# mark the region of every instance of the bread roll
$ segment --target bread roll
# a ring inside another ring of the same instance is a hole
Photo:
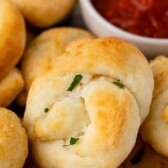
[[[124,162],[123,165],[122,163],[123,168],[167,168],[168,166],[168,158],[167,158],[153,150],[151,146],[143,141],[140,137],[137,140],[136,144],[134,148],[129,156]]]
[[[24,116],[24,124],[27,130],[30,141],[33,154],[38,164],[43,168],[75,168],[115,168],[119,166],[129,154],[135,143],[140,123],[140,114],[144,117],[147,115],[153,88],[153,80],[151,70],[147,61],[141,52],[131,44],[117,38],[103,38],[92,40],[82,41],[70,45],[65,53],[56,60],[54,65],[50,65],[32,84],[29,92],[26,109]],[[141,104],[136,100],[143,100],[145,107],[145,115],[142,111]],[[144,101],[142,98],[148,93],[148,97]]]
[[[18,69],[14,68],[1,80],[0,81],[0,106],[2,107],[6,107],[10,105],[13,101],[19,94],[22,90],[24,86],[24,82],[22,77]]]
[[[63,20],[70,12],[76,3],[76,0],[27,0],[10,0],[15,3],[21,11],[24,16],[28,22],[34,26],[39,27],[47,27],[59,22]]]
[[[40,111],[36,109],[38,103],[36,104],[32,104],[36,110],[36,115],[38,117],[30,116],[34,111],[30,106],[29,98],[28,100],[26,113],[24,119],[24,123],[27,129],[29,128],[34,132],[29,132],[29,137],[32,138],[32,150],[35,158],[40,167],[50,168],[51,167],[69,168],[76,167],[80,168],[87,167],[105,168],[108,167],[118,167],[128,154],[134,145],[140,122],[138,107],[134,98],[127,89],[121,89],[111,83],[111,81],[101,77],[96,80],[91,80],[88,84],[84,85],[82,97],[76,98],[72,96],[65,98],[61,101],[57,101],[51,109],[47,116],[44,111],[45,107],[49,107],[49,103],[44,102],[40,98],[41,103]],[[77,144],[68,146],[63,146],[68,144],[72,136],[80,139]],[[67,86],[75,75],[70,75],[68,81],[65,80]],[[34,92],[39,99],[41,96],[41,93]],[[48,91],[59,93],[56,89]],[[33,124],[32,126],[29,120],[31,117]],[[60,82],[57,89],[64,83]],[[53,95],[48,94],[49,98],[53,98]],[[37,100],[31,98],[30,102]],[[131,127],[133,123],[135,127]],[[44,88],[41,86],[40,90]],[[57,80],[61,80],[58,77]],[[31,96],[31,90],[30,92],[30,98]]]
[[[151,62],[151,67],[153,71],[155,83],[154,93],[153,100],[151,107],[150,112],[141,129],[141,135],[143,136],[144,140],[150,143],[155,150],[164,155],[168,158],[168,146],[166,145],[168,142],[168,132],[167,134],[168,128],[168,58],[167,58],[163,56],[160,56],[156,58]]]
[[[116,38],[111,39],[106,38],[93,41],[95,40],[89,42],[89,39],[85,42],[84,40],[80,42],[73,45],[69,45],[66,52],[63,56],[59,57],[55,65],[53,65],[62,71],[71,71],[71,69],[74,69],[74,72],[81,72],[86,73],[97,74],[111,76],[116,79],[123,82],[133,94],[138,104],[140,111],[141,123],[146,118],[149,112],[149,107],[151,103],[152,96],[153,90],[154,85],[153,76],[151,69],[149,66],[149,64],[142,53],[135,47],[131,45],[127,42],[122,42]],[[111,56],[109,59],[109,55]]]
[[[66,46],[72,41],[84,38],[93,38],[93,35],[92,35],[88,32],[84,30],[76,28],[54,28],[45,31],[40,34],[37,38],[35,38],[29,47],[26,51],[22,62],[22,68],[21,68],[25,81],[26,90],[28,91],[32,82],[43,70],[50,63],[55,61],[57,57],[64,53]]]
[[[24,128],[23,128],[19,119],[13,112],[4,108],[0,108],[0,152],[0,167],[3,168],[22,168],[26,159],[28,151],[28,141],[26,133]]]
[[[0,47],[0,80],[16,65],[21,57],[25,46],[26,36],[25,29],[25,25],[24,20],[21,14],[17,8],[11,3],[7,0],[0,0]]]

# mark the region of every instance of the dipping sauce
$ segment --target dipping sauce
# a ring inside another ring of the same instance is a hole
[[[168,38],[168,0],[91,0],[91,1],[93,5],[100,14],[108,21],[114,25],[121,28],[122,29],[127,31],[138,35],[156,38]]]

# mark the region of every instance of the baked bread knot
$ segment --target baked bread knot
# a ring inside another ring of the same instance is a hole
[[[13,101],[19,94],[22,90],[24,86],[24,82],[21,74],[17,68],[13,68],[1,81],[0,79],[0,106],[2,107],[6,107],[10,105]]]
[[[70,13],[72,9],[75,5],[77,0],[28,0],[30,1],[24,0],[10,0],[15,3],[21,11],[27,21],[34,26],[39,27],[47,27],[52,25],[61,21]]]
[[[65,51],[66,46],[71,42],[75,40],[78,40],[84,38],[93,38],[93,35],[86,31],[78,28],[55,28],[44,31],[37,37],[35,38],[26,51],[23,58],[21,70],[25,80],[25,85],[27,93],[33,80],[41,73],[42,73],[46,66],[56,60],[58,56],[62,55]]]
[[[26,36],[24,19],[19,11],[10,1],[6,0],[1,0],[0,3],[0,50],[0,79],[6,75],[18,62],[21,57],[25,46]]]
[[[167,58],[163,56],[158,56],[158,57],[154,59],[151,63],[151,67],[153,71],[155,84],[153,100],[151,107],[150,112],[141,129],[141,134],[145,141],[149,142],[155,150],[164,155],[168,157],[168,145],[164,145],[168,143],[168,132],[167,134],[168,126],[168,58]]]
[[[73,68],[75,72],[79,72],[88,73],[102,75],[110,76],[126,85],[130,91],[134,96],[138,104],[140,111],[141,123],[146,118],[149,112],[149,107],[151,103],[154,85],[153,75],[149,64],[144,56],[136,47],[129,43],[125,41],[121,40],[117,38],[101,38],[103,39],[93,40],[89,39],[80,41],[75,43],[71,43],[67,48],[66,52],[63,56],[59,57],[54,66],[61,71],[65,70],[66,71],[71,71]]]
[[[153,80],[151,71],[148,62],[140,51],[131,44],[120,39],[116,38],[104,38],[100,39],[81,41],[70,45],[65,53],[56,60],[54,65],[47,67],[45,72],[38,77],[32,84],[29,92],[26,109],[24,117],[24,124],[27,130],[30,140],[33,154],[38,164],[42,167],[48,168],[52,167],[57,168],[90,168],[94,167],[99,168],[115,168],[119,166],[129,154],[135,143],[140,123],[140,105],[138,101],[148,92],[148,96],[147,100],[143,102],[146,106],[146,113],[151,100],[148,99],[152,94]],[[142,89],[146,89],[139,97],[138,94]]]
[[[123,168],[167,168],[168,162],[168,158],[167,158],[162,155],[158,153],[154,150],[153,149],[150,145],[144,142],[140,136],[139,136],[137,140],[136,144],[133,149],[131,153],[128,157],[124,162],[123,165],[122,163]]]
[[[28,151],[28,139],[24,128],[23,128],[19,119],[13,112],[9,110],[4,108],[0,108],[0,152],[0,164],[2,168],[22,168],[26,159]]]

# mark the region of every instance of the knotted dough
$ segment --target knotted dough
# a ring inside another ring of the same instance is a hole
[[[151,67],[153,71],[155,84],[154,93],[153,99],[149,115],[142,126],[141,130],[141,134],[145,141],[149,142],[156,151],[168,157],[168,146],[166,145],[168,142],[168,132],[167,134],[168,126],[168,58],[167,58],[163,56],[158,56],[158,57],[154,59],[151,63]]]
[[[24,117],[24,124],[27,130],[30,141],[33,154],[37,162],[41,167],[50,168],[72,168],[76,167],[81,168],[115,168],[119,166],[129,154],[135,143],[140,123],[147,115],[152,96],[153,84],[153,78],[151,70],[147,61],[141,52],[131,44],[117,38],[100,38],[100,39],[81,41],[71,44],[63,55],[59,57],[55,64],[48,66],[43,74],[40,75],[32,84],[29,92],[26,109]],[[76,76],[82,76],[82,79],[72,91],[67,91],[74,80]],[[79,138],[75,144],[69,145],[71,138]]]
[[[93,35],[86,31],[78,28],[68,28],[63,27],[59,28],[54,28],[47,30],[44,31],[32,41],[28,48],[25,52],[22,62],[21,70],[25,80],[25,85],[27,93],[29,89],[33,80],[38,77],[39,73],[43,73],[43,69],[45,69],[47,65],[53,62],[57,59],[58,56],[62,55],[65,51],[65,49],[70,42],[84,38],[93,38]]]

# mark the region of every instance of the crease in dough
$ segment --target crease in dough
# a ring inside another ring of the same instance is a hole
[[[99,168],[115,168],[119,166],[129,154],[135,143],[140,125],[147,115],[151,100],[153,88],[153,76],[149,65],[145,57],[136,47],[129,43],[120,39],[110,37],[77,42],[70,45],[62,56],[58,57],[53,65],[49,66],[32,84],[30,88],[24,118],[24,124],[27,130],[30,141],[33,154],[36,160],[41,167],[49,167],[72,168],[76,167],[81,168],[85,167],[90,168],[94,167]],[[76,74],[88,74],[92,76],[86,84],[78,84],[73,93],[69,95],[65,93],[71,84]],[[79,139],[75,144],[65,147],[72,136]],[[62,116],[61,124],[47,128],[47,125],[57,122]],[[125,87],[121,88],[114,84],[113,81],[121,82]],[[48,107],[52,108],[45,114],[44,109]],[[75,123],[78,118],[80,122]],[[70,126],[68,129],[61,129]],[[78,111],[74,116],[75,110]],[[59,109],[58,114],[56,109]]]

